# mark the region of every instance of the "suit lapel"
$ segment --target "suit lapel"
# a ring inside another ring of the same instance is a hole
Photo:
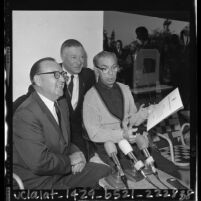
[[[68,91],[66,82],[64,88],[64,92],[68,105],[70,110],[73,110],[71,103],[71,98]]]
[[[117,85],[119,88],[122,95],[123,101],[123,109],[122,107],[123,111],[123,120],[126,115],[126,108],[125,110],[126,106],[126,100],[125,102],[126,98],[126,95],[125,97],[124,91],[118,83],[117,84]]]
[[[84,93],[85,85],[85,84],[83,80],[81,75],[80,74],[78,75],[79,81],[79,90],[78,101],[77,108],[78,106],[79,105]]]
[[[55,119],[45,104],[38,95],[37,92],[34,92],[33,95],[33,97],[38,104],[42,111],[44,115],[46,115],[49,120],[61,136],[61,131],[59,126]]]
[[[69,136],[70,138],[70,131],[69,129],[70,127],[68,119],[64,118],[68,115],[65,114],[68,112],[67,108],[62,107],[62,103],[58,100],[59,108],[60,106],[61,118],[61,127],[63,136],[67,144],[68,144],[69,140],[70,142]]]
[[[78,75],[79,83],[79,87],[78,102],[76,108],[73,110],[73,108],[71,102],[71,98],[68,91],[67,86],[67,84],[65,84],[64,91],[68,104],[70,110],[74,111],[78,108],[78,107],[82,99],[84,93],[85,85],[84,81],[83,80],[81,75],[79,73]]]

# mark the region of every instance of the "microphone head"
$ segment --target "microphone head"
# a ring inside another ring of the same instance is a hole
[[[127,140],[125,139],[124,139],[120,141],[119,140],[118,145],[122,152],[126,155],[134,150],[132,148],[131,146]]]
[[[148,148],[148,140],[142,135],[137,135],[136,138],[136,143],[139,149],[142,150],[146,148]]]
[[[108,155],[111,157],[113,153],[117,154],[117,149],[115,144],[111,141],[107,141],[104,143],[104,147]]]

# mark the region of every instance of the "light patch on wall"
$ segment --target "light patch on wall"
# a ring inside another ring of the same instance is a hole
[[[13,100],[26,93],[30,83],[29,74],[31,67],[36,61],[44,57],[53,57],[59,62],[61,62],[60,55],[60,45],[66,40],[72,38],[79,40],[84,46],[88,56],[88,67],[93,69],[93,58],[96,53],[102,50],[103,36],[103,11],[13,11],[13,48]]]

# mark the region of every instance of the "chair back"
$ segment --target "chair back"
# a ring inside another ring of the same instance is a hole
[[[158,133],[162,134],[167,137],[170,138],[174,146],[175,145],[181,145],[182,143],[182,139],[183,135],[181,129],[180,121],[179,120],[178,115],[179,114],[175,113],[166,119],[162,121],[162,122],[155,126],[155,130],[157,134]],[[167,141],[165,144],[162,139],[156,138],[155,137],[153,141],[156,142],[158,147],[161,148],[166,147],[167,145]]]
[[[191,125],[187,123],[181,126],[177,113],[175,113],[167,119],[166,119],[156,126],[155,127],[154,135],[152,132],[152,138],[153,142],[157,147],[160,151],[162,155],[168,159],[172,160],[172,162],[179,166],[189,166],[190,156],[190,148],[189,144],[185,142],[184,135],[184,128],[189,127]]]
[[[19,187],[20,190],[23,190],[24,189],[24,185],[20,177],[15,173],[13,173],[13,178],[17,183]]]

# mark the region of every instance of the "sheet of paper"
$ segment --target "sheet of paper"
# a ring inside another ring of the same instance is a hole
[[[147,122],[147,131],[148,131],[163,120],[179,110],[183,108],[183,105],[178,88],[177,88],[170,93],[156,105],[153,111],[149,115]]]

